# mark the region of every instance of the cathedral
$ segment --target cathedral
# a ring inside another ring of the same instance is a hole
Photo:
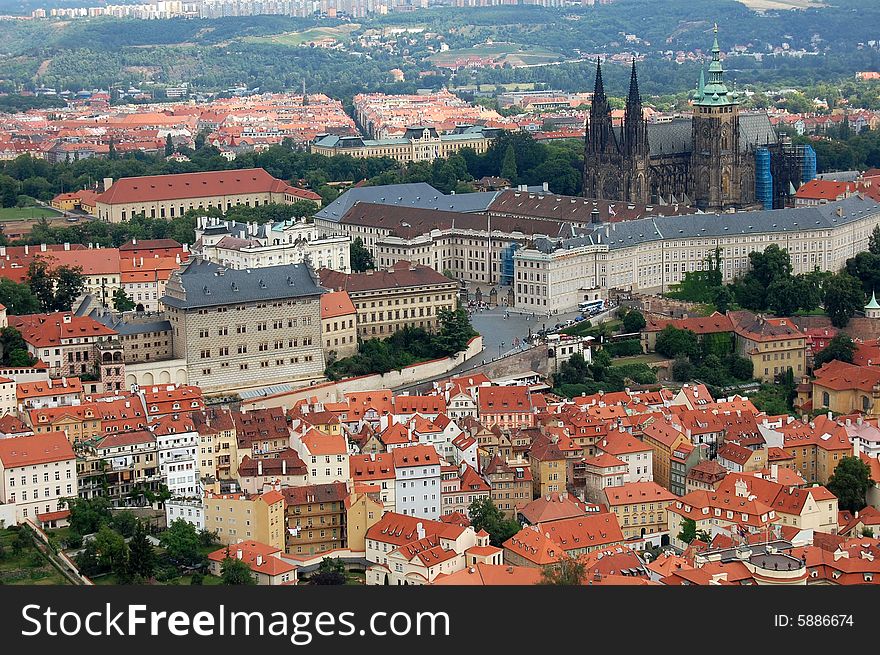
[[[610,106],[603,85],[601,64],[597,62],[595,89],[586,130],[583,188],[584,197],[649,204],[687,204],[708,211],[782,206],[791,187],[799,186],[802,180],[801,162],[791,148],[783,146],[765,112],[752,113],[740,112],[738,93],[725,85],[716,28],[707,81],[703,71],[693,98],[693,114],[689,117],[679,117],[667,122],[649,123],[644,119],[634,60],[622,126],[613,126]],[[767,154],[766,172],[759,170],[759,150]],[[768,180],[772,188],[762,193],[760,183]],[[771,180],[770,163],[775,171],[775,180]]]

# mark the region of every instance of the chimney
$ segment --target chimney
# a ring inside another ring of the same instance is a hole
[[[262,554],[258,554],[256,558],[256,564],[258,567],[263,565],[263,558]]]
[[[263,475],[262,464],[262,460],[257,460],[257,470],[258,476],[262,476]]]
[[[239,560],[241,560],[243,556],[243,551],[240,549],[239,548],[236,552],[236,558]]]
[[[282,459],[282,473],[283,475],[287,475],[287,463],[286,459]]]
[[[24,247],[24,254],[27,255],[29,254],[29,245],[26,244]]]
[[[416,528],[418,539],[420,540],[425,538],[426,534],[422,521],[418,522]]]
[[[547,182],[543,182],[542,187],[542,188],[544,192],[548,192],[549,190],[549,183]]]
[[[70,244],[69,242],[65,242],[63,245],[63,249],[66,251],[69,251],[70,249]]]
[[[775,482],[777,481],[778,477],[778,464],[772,464],[771,467],[771,480]]]
[[[40,251],[42,252],[46,252],[47,248],[47,246],[45,243],[41,243],[40,246]]]
[[[113,182],[113,178],[109,177],[105,177],[104,179],[103,177],[103,190],[106,191],[112,186]]]

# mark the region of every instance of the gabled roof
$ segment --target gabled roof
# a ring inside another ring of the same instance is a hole
[[[72,460],[77,457],[63,432],[51,432],[49,433],[29,436],[0,439],[0,461],[5,469]]]

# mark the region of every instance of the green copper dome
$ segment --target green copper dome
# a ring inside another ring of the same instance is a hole
[[[872,292],[872,297],[869,303],[865,307],[865,309],[876,309],[880,310],[880,306],[876,298],[875,292]]]
[[[738,104],[738,94],[729,91],[723,80],[724,71],[720,58],[720,48],[718,43],[717,34],[718,29],[716,24],[713,29],[715,35],[712,50],[712,60],[708,69],[709,76],[708,82],[704,82],[703,70],[693,104],[700,106],[726,106]]]

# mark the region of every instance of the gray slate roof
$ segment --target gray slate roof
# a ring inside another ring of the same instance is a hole
[[[152,321],[126,321],[118,315],[113,313],[95,309],[90,312],[89,316],[98,322],[112,329],[121,335],[131,335],[147,333],[170,331],[172,329],[170,321],[158,318]]]
[[[622,248],[649,242],[699,237],[712,238],[723,238],[730,235],[752,233],[798,232],[817,229],[828,229],[864,218],[868,215],[880,215],[880,204],[868,198],[857,195],[850,198],[817,206],[734,213],[713,214],[703,213],[673,216],[662,216],[591,226],[592,231],[573,238],[563,239],[535,238],[534,247],[541,252],[548,254],[560,249],[569,249],[594,244],[607,244],[610,249]],[[842,216],[838,216],[838,209],[842,210]]]
[[[665,123],[648,123],[648,143],[651,155],[679,153],[688,153],[692,151],[692,117],[681,117]],[[740,148],[745,151],[752,147],[776,142],[777,136],[766,113],[741,113],[739,118],[740,130]]]
[[[186,299],[180,299],[166,294],[160,301],[167,306],[183,309],[189,309],[228,304],[286,299],[320,295],[326,291],[317,284],[306,264],[294,264],[239,270],[225,268],[215,263],[198,259],[193,261],[179,272],[173,274],[169,284],[179,275],[179,280],[185,291]]]
[[[443,211],[452,211],[469,213],[485,211],[496,196],[498,192],[483,192],[446,195],[425,182],[376,186],[369,186],[352,188],[315,214],[315,218],[338,222],[356,202],[402,206]]]

